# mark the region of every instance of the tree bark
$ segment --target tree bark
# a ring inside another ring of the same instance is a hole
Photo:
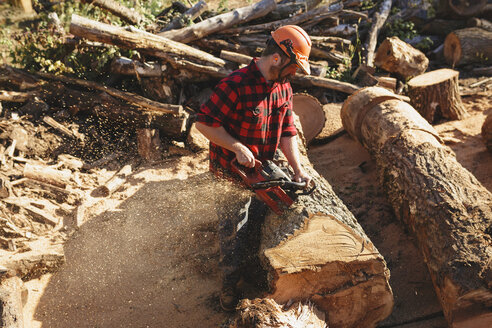
[[[422,31],[426,34],[446,36],[455,30],[465,28],[466,26],[466,22],[462,20],[453,20],[435,19],[423,25]]]
[[[474,27],[454,31],[447,36],[444,43],[444,55],[446,62],[454,67],[474,63],[480,63],[484,64],[488,63],[492,63],[492,33],[483,29]]]
[[[486,146],[489,151],[492,152],[492,114],[489,114],[486,118],[483,125],[482,124],[481,134],[484,140]]]
[[[414,235],[427,265],[446,318],[451,327],[488,327],[492,325],[491,307],[492,303],[491,279],[492,247],[490,232],[492,221],[492,194],[468,171],[459,164],[454,154],[441,143],[437,133],[429,123],[424,119],[408,104],[399,100],[390,91],[377,87],[362,89],[347,99],[342,109],[342,122],[348,133],[367,148],[376,161],[382,183],[396,214]]]
[[[183,57],[221,67],[226,64],[224,61],[207,53],[184,44],[156,35],[151,34],[140,30],[132,29],[129,31],[123,28],[110,25],[98,22],[73,14],[70,26],[70,32],[75,35],[86,39],[105,43],[128,49],[135,49],[143,53],[169,61],[176,57],[183,58]]]
[[[410,98],[412,106],[431,124],[443,117],[452,120],[460,120],[466,117],[467,113],[462,102],[459,92],[458,78],[459,72],[449,69],[440,69],[417,76],[408,82],[408,95]]]
[[[131,24],[139,25],[144,19],[136,10],[128,8],[116,1],[110,0],[82,0],[83,3],[87,3],[101,8],[106,10],[110,12],[116,16]]]
[[[150,161],[156,161],[161,159],[161,147],[159,135],[159,131],[155,129],[143,128],[141,129],[137,129],[137,136],[138,152],[141,157],[145,160]]]
[[[374,52],[376,48],[379,31],[383,26],[389,14],[392,4],[392,0],[384,0],[380,7],[379,12],[376,12],[365,44],[365,56],[364,56],[366,60],[365,64],[369,66],[373,66],[374,56]]]
[[[24,328],[23,307],[22,295],[23,289],[23,283],[21,279],[15,275],[11,277],[1,277],[0,280],[0,327],[7,328]]]
[[[378,49],[373,63],[378,67],[392,73],[396,73],[406,79],[413,76],[419,75],[426,71],[429,61],[425,55],[422,52],[401,40],[397,37],[391,37],[385,39],[381,44]]]
[[[393,296],[388,282],[389,273],[384,260],[351,213],[333,191],[328,182],[315,171],[307,156],[304,143],[298,142],[301,153],[301,163],[316,184],[316,189],[310,196],[300,196],[291,208],[279,216],[272,214],[267,217],[263,226],[260,253],[261,263],[266,272],[270,290],[266,298],[271,298],[281,305],[291,301],[310,300],[327,315],[328,326],[332,328],[373,327],[390,314],[393,306]],[[303,131],[299,126],[300,136]]]
[[[184,43],[188,43],[206,36],[210,34],[225,30],[237,24],[244,23],[264,16],[276,8],[277,5],[275,0],[263,0],[250,6],[239,8],[227,13],[215,16],[194,25],[177,30],[173,30],[160,33],[158,35],[177,41]]]

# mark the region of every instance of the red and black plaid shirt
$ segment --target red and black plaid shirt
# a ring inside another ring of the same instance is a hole
[[[219,82],[210,98],[201,107],[197,121],[209,126],[217,127],[222,126],[232,136],[251,149],[257,149],[259,153],[254,156],[261,161],[273,158],[278,147],[281,137],[293,136],[297,134],[292,115],[292,89],[290,83],[275,83],[270,86],[256,65],[257,57],[248,66],[235,71]],[[211,142],[210,147],[210,167],[212,171],[223,170],[229,173],[231,168],[230,162],[236,157],[234,153]]]

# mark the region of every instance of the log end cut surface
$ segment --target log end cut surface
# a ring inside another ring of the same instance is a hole
[[[371,243],[354,234],[352,230],[329,215],[315,215],[306,221],[304,228],[297,232],[290,238],[276,247],[266,250],[265,255],[278,276],[271,297],[281,304],[291,300],[312,299],[320,309],[328,313],[329,327],[370,327],[390,314],[393,306],[393,298],[391,289],[387,282],[389,272],[382,257]]]
[[[422,74],[411,79],[408,83],[409,86],[414,87],[419,87],[431,85],[438,84],[458,76],[459,72],[454,70],[444,68],[446,69],[440,69]]]
[[[326,120],[324,111],[323,107],[316,98],[307,94],[295,94],[293,97],[293,109],[296,114],[299,118],[305,138],[308,143],[319,134],[322,130],[324,126]]]

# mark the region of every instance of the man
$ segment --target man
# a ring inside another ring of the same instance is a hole
[[[293,123],[292,108],[292,89],[288,80],[299,69],[306,74],[311,74],[308,59],[311,48],[311,40],[302,28],[292,25],[286,25],[272,32],[272,36],[260,58],[256,58],[246,67],[235,71],[219,82],[209,100],[202,105],[197,120],[197,129],[210,140],[210,169],[218,176],[235,178],[231,172],[231,161],[236,159],[239,164],[251,168],[255,166],[255,159],[262,161],[273,159],[278,147],[282,151],[294,172],[293,180],[299,182],[305,181],[308,185],[311,179],[301,166],[296,138],[297,131]],[[234,310],[238,300],[236,286],[239,280],[241,267],[246,264],[248,254],[254,254],[258,247],[245,244],[249,238],[259,236],[261,223],[268,210],[265,204],[254,197],[245,197],[235,194],[230,196],[235,205],[219,206],[218,214],[220,222],[219,233],[221,256],[220,264],[223,276],[223,286],[220,299],[222,308],[226,310]]]

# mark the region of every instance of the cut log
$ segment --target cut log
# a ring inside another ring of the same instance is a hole
[[[23,173],[24,177],[29,178],[50,184],[61,188],[65,188],[68,183],[70,179],[71,171],[69,170],[57,170],[50,167],[37,164],[26,163],[24,167]]]
[[[367,149],[376,161],[381,181],[396,214],[414,235],[426,262],[437,294],[450,327],[492,327],[492,293],[491,289],[492,269],[492,246],[490,232],[492,221],[492,194],[467,170],[458,162],[453,152],[441,143],[437,132],[412,106],[395,98],[394,94],[383,88],[369,87],[356,92],[346,100],[342,109],[342,121],[347,132]]]
[[[56,226],[60,223],[60,219],[55,216],[54,214],[57,208],[51,203],[47,200],[32,199],[24,197],[12,197],[8,198],[2,199],[3,202],[16,206],[25,210],[30,214],[33,218],[42,223],[51,225]]]
[[[95,21],[73,14],[70,26],[70,33],[83,38],[93,41],[97,41],[128,49],[138,49],[140,52],[169,61],[174,57],[183,57],[221,67],[225,65],[224,61],[205,52],[179,42],[174,41],[163,37],[135,29],[126,30],[126,29]]]
[[[92,194],[93,197],[107,197],[121,187],[126,181],[128,176],[132,173],[132,169],[131,165],[125,165],[112,177],[102,186],[95,189]]]
[[[299,118],[300,123],[302,127],[303,134],[308,144],[321,132],[324,126],[326,119],[323,107],[316,98],[307,94],[302,94],[298,93],[293,95],[293,109],[295,113]]]
[[[480,64],[492,63],[492,33],[483,29],[474,27],[454,31],[447,36],[444,43],[444,56],[447,63],[453,66],[458,66],[475,63],[482,63]]]
[[[158,35],[176,41],[187,43],[201,38],[210,34],[225,30],[237,24],[244,23],[264,16],[276,8],[277,5],[275,0],[261,0],[261,1],[249,6],[236,9],[230,12],[214,16],[197,24],[177,30],[173,30],[159,33]]]
[[[22,70],[4,64],[0,66],[0,85],[5,85],[10,87],[14,86],[20,90],[24,90],[33,89],[39,87],[39,79],[32,75]]]
[[[252,300],[244,299],[238,306],[238,310],[236,318],[229,328],[254,328],[297,327],[324,328],[328,327],[325,321],[325,315],[312,304],[303,304],[299,302],[294,303],[287,309],[283,308],[272,299],[256,299]]]
[[[208,6],[206,2],[202,0],[198,2],[185,12],[179,17],[174,18],[167,26],[159,32],[164,32],[170,30],[182,28],[184,24],[188,22],[192,22],[205,11],[208,10]]]
[[[408,82],[408,95],[410,98],[410,102],[415,109],[431,124],[437,121],[441,118],[446,118],[452,120],[460,120],[466,117],[467,113],[460,97],[458,80],[459,72],[449,69],[440,69],[417,76]]]
[[[6,273],[2,268],[1,270],[5,272],[0,272],[1,277],[0,278],[0,327],[9,328],[24,328],[23,303],[23,299],[22,295],[26,290],[22,281],[19,277],[10,275],[12,274]]]
[[[268,215],[263,226],[259,255],[262,265],[267,274],[269,290],[265,298],[271,298],[280,304],[285,304],[289,301],[311,300],[318,308],[326,314],[328,326],[332,328],[373,327],[390,314],[393,306],[393,295],[388,282],[389,273],[384,260],[353,216],[333,191],[328,182],[315,171],[307,156],[304,143],[299,142],[299,148],[301,152],[300,161],[317,186],[310,196],[300,196],[291,208],[279,216],[274,214]],[[302,128],[297,128],[302,137]]]
[[[87,3],[101,8],[106,10],[110,12],[116,16],[122,19],[128,23],[136,25],[140,24],[145,18],[138,12],[135,9],[126,7],[120,3],[116,1],[110,0],[82,0],[83,3]]]
[[[378,67],[383,69],[389,72],[397,74],[405,79],[419,75],[425,72],[428,66],[429,62],[427,58],[422,52],[396,37],[391,37],[385,39],[381,44],[378,49],[373,63]]]
[[[486,146],[489,151],[492,152],[492,114],[489,114],[486,118],[483,125],[482,124],[481,134],[484,140]]]
[[[369,66],[373,66],[374,58],[374,53],[376,48],[378,35],[380,30],[383,26],[390,12],[392,4],[392,0],[384,0],[381,4],[378,12],[374,13],[374,18],[367,37],[367,41],[365,43],[365,52],[364,56],[365,60],[365,64]]]

